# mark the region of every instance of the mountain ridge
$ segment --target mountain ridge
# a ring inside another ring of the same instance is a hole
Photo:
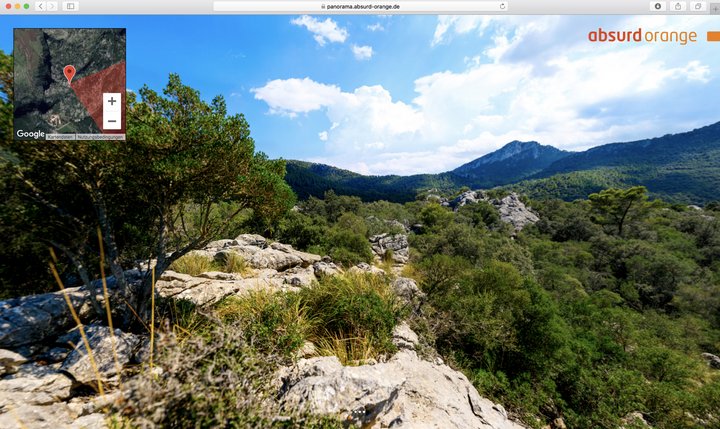
[[[720,121],[694,130],[634,141],[608,143],[578,152],[566,151],[534,141],[512,141],[495,151],[484,155],[447,172],[432,174],[368,176],[331,166],[289,159],[287,180],[301,199],[311,195],[320,197],[325,191],[332,189],[339,194],[358,196],[367,201],[381,199],[398,202],[412,201],[420,191],[433,188],[442,191],[453,191],[462,187],[481,188],[504,187],[527,193],[533,197],[553,197],[567,200],[582,198],[607,186],[622,186],[645,185],[653,196],[676,202],[703,203],[720,199],[720,133]]]

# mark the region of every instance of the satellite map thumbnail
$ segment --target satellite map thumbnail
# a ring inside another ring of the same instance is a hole
[[[20,140],[69,139],[98,138],[102,135],[125,136],[125,101],[126,73],[125,68],[126,46],[126,29],[36,29],[24,28],[14,30],[14,138]]]

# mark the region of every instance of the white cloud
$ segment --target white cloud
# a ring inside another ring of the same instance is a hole
[[[302,79],[295,78],[284,80],[277,79],[269,82],[261,88],[254,88],[250,91],[255,94],[255,99],[265,101],[270,108],[270,114],[279,114],[294,117],[299,113],[306,113],[323,108],[334,103],[339,99],[341,92],[337,86],[317,83],[306,77]]]
[[[383,31],[385,30],[385,29],[383,25],[380,23],[379,22],[369,25],[367,25],[366,29],[372,32]]]
[[[489,16],[470,15],[456,16],[443,15],[438,17],[438,23],[436,27],[432,43],[433,46],[441,43],[445,41],[447,33],[451,32],[459,34],[465,34],[475,30],[481,35],[491,22],[493,18]]]
[[[320,46],[324,46],[327,42],[340,43],[344,43],[348,37],[348,33],[346,29],[339,27],[337,23],[328,17],[323,21],[307,15],[302,16],[294,19],[290,22],[295,25],[304,27],[313,34],[316,41]]]
[[[354,57],[358,60],[369,60],[373,55],[373,48],[370,46],[362,46],[352,45],[352,50]]]
[[[252,91],[257,99],[267,103],[272,114],[292,116],[313,111],[321,111],[327,117],[327,128],[317,135],[325,144],[325,156],[314,160],[360,172],[375,174],[406,174],[447,171],[514,140],[533,140],[571,150],[579,150],[598,144],[643,138],[691,129],[711,122],[711,112],[696,117],[682,112],[709,112],[709,105],[698,100],[712,100],[713,107],[718,105],[710,95],[718,90],[718,82],[711,77],[720,66],[720,61],[697,47],[684,48],[645,44],[621,46],[590,45],[582,40],[597,22],[587,22],[574,28],[570,18],[549,17],[533,21],[497,24],[483,21],[483,17],[470,17],[466,20],[440,18],[435,33],[437,43],[446,43],[450,34],[484,33],[489,44],[465,56],[465,69],[439,72],[414,79],[414,97],[408,101],[395,100],[389,90],[381,85],[365,85],[352,89],[316,82],[309,78],[272,81]],[[645,16],[645,22],[615,21],[609,28],[624,28],[641,25],[654,26]],[[544,47],[544,42],[552,44],[555,37],[564,48],[555,50]]]

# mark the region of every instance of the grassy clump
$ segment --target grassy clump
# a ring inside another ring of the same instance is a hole
[[[172,263],[170,269],[176,272],[195,276],[205,272],[213,271],[213,260],[208,256],[197,253],[188,253]]]
[[[348,273],[344,275],[325,278],[298,293],[272,293],[265,291],[253,292],[241,297],[231,297],[224,300],[215,307],[219,318],[227,323],[235,323],[243,330],[245,340],[263,352],[289,356],[301,347],[305,341],[314,342],[320,355],[335,355],[344,363],[357,363],[394,351],[392,343],[392,330],[402,315],[403,311],[386,279],[378,276]]]
[[[247,263],[243,257],[238,254],[234,252],[229,252],[224,259],[224,263],[218,267],[221,269],[219,270],[228,273],[236,273],[243,274],[247,272],[249,268]]]
[[[157,363],[163,370],[160,376],[147,372],[139,374],[126,383],[125,401],[116,405],[115,413],[110,419],[111,427],[124,429],[147,427],[191,428],[303,428],[326,429],[344,427],[341,422],[331,417],[317,416],[281,409],[276,400],[272,382],[273,374],[282,360],[281,356],[261,353],[245,340],[243,331],[234,323],[218,325],[209,338],[197,337],[183,343],[175,342],[172,335],[167,336]]]
[[[321,354],[334,354],[344,363],[363,361],[381,354],[395,351],[392,342],[392,330],[403,314],[403,310],[385,277],[367,274],[355,274],[349,273],[342,276],[335,276],[324,278],[312,287],[303,289],[299,294],[301,300],[307,307],[307,315],[317,322],[314,332],[316,342],[320,347]]]
[[[221,261],[216,261],[209,256],[198,253],[190,253],[185,255],[173,262],[170,269],[176,272],[196,276],[203,273],[213,271],[219,271],[227,273],[235,273],[244,274],[248,272],[249,268],[247,263],[242,256],[234,252],[228,252]]]
[[[301,347],[306,339],[310,337],[314,327],[314,321],[308,317],[306,308],[301,302],[298,294],[292,293],[271,292],[264,290],[252,291],[241,297],[236,296],[225,299],[216,306],[216,313],[220,319],[226,323],[232,323],[244,332],[244,339],[256,349],[263,352],[287,356]]]

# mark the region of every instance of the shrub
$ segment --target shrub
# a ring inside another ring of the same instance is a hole
[[[316,342],[335,345],[335,347],[326,347],[327,351],[339,349],[338,344],[344,344],[346,350],[354,348],[360,350],[373,349],[374,353],[361,353],[374,355],[394,351],[391,340],[393,328],[404,313],[386,279],[381,276],[366,274],[347,274],[341,276],[325,277],[311,287],[303,289],[299,293],[302,301],[306,307],[308,317],[316,322],[313,338]],[[358,353],[347,353],[356,358]]]
[[[347,266],[354,265],[361,262],[372,262],[373,255],[368,241],[365,236],[348,230],[337,229],[333,229],[330,237],[328,241],[329,254],[335,261]]]

